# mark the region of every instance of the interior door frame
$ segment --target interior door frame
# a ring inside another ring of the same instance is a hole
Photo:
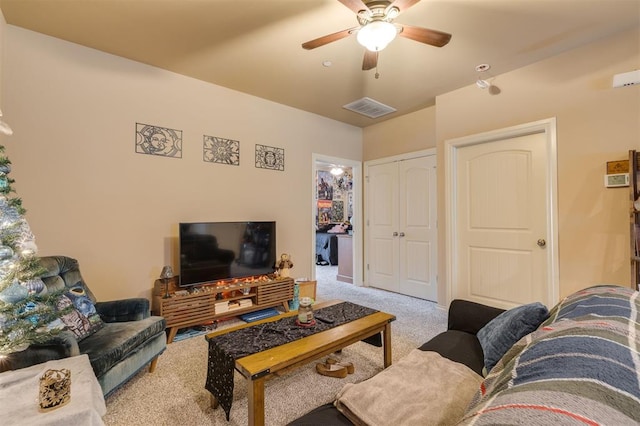
[[[546,184],[547,200],[547,257],[548,265],[547,280],[549,284],[547,288],[547,299],[554,304],[559,300],[559,279],[557,186],[557,160],[556,117],[468,136],[446,140],[444,144],[445,180],[445,215],[447,219],[446,236],[447,257],[446,266],[447,273],[446,286],[446,305],[450,305],[458,277],[457,278],[458,265],[456,241],[457,241],[457,184],[456,180],[457,168],[457,150],[472,145],[486,143],[539,133],[544,133],[546,137],[547,153],[547,180]]]
[[[352,224],[353,234],[352,238],[353,246],[353,284],[357,286],[363,286],[363,230],[362,197],[362,162],[360,161],[328,156],[322,154],[312,153],[312,164],[310,201],[311,207],[311,223],[315,225],[315,219],[317,212],[317,201],[314,194],[317,190],[316,175],[318,162],[337,164],[352,168],[353,178],[352,188],[353,192],[353,209]],[[315,280],[315,263],[316,259],[315,246],[315,230],[313,225],[311,228],[311,279]]]

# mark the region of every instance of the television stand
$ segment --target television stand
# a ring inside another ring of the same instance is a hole
[[[217,282],[191,287],[187,294],[182,294],[186,289],[178,287],[178,276],[167,280],[168,289],[162,279],[157,279],[154,284],[152,303],[152,314],[165,317],[167,333],[167,343],[172,343],[179,329],[192,326],[201,325],[217,319],[231,317],[272,307],[282,306],[285,312],[289,312],[288,301],[293,299],[294,282],[292,278],[263,278],[244,280],[233,280]],[[170,297],[164,297],[168,291]]]

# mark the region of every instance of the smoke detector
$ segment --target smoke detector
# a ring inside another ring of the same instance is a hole
[[[481,75],[479,75],[477,80],[476,83],[477,87],[481,89],[487,89],[491,87],[491,83],[487,79],[483,79]],[[480,64],[475,67],[475,70],[479,73],[483,73],[488,71],[491,67],[489,64]]]

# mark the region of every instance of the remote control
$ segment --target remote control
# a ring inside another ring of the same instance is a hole
[[[334,320],[326,317],[315,315],[314,314],[314,318],[322,322],[329,324],[333,324],[334,322]]]

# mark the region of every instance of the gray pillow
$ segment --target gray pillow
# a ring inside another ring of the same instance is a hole
[[[506,311],[499,315],[488,323],[478,331],[477,336],[484,353],[484,363],[488,373],[508,350],[512,346],[523,337],[537,329],[542,322],[548,318],[549,312],[547,308],[539,302],[535,302],[530,304],[520,306]]]

